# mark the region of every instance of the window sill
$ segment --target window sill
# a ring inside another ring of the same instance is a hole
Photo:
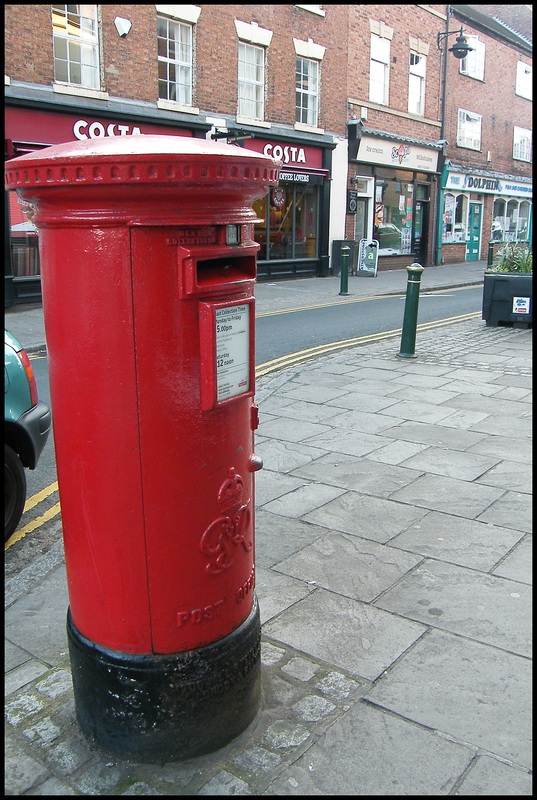
[[[109,96],[108,92],[67,84],[53,83],[53,92],[69,95],[79,96],[97,99],[108,100]]]
[[[241,124],[247,125],[270,129],[271,127],[271,123],[238,115],[236,117],[236,123]]]
[[[169,100],[161,99],[157,99],[157,106],[159,109],[191,114],[195,115],[199,115],[199,108],[188,105],[182,104],[178,102]]]
[[[313,133],[321,135],[325,133],[324,129],[302,123],[296,122],[294,125],[294,129],[298,131]]]

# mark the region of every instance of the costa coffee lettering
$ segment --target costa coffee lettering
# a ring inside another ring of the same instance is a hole
[[[286,164],[290,163],[303,164],[307,163],[304,149],[300,147],[275,145],[268,143],[263,148],[263,154],[276,158]]]
[[[128,125],[113,123],[108,124],[106,127],[100,122],[96,121],[90,123],[85,120],[77,120],[73,126],[73,132],[76,139],[82,140],[100,138],[105,136],[128,135],[140,135],[141,131],[139,127],[132,126],[132,128]]]

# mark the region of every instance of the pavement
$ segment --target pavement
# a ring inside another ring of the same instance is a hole
[[[255,447],[265,466],[256,477],[256,589],[262,620],[262,704],[255,721],[237,739],[213,754],[183,762],[149,765],[118,761],[85,740],[76,723],[65,628],[68,598],[61,540],[5,584],[6,693],[5,788],[7,795],[234,795],[408,795],[531,795],[531,503],[532,330],[513,327],[487,327],[479,316],[417,331],[416,358],[398,358],[399,340],[392,336],[311,359],[258,379],[256,398],[261,412]],[[406,270],[391,270],[373,277],[349,277],[349,298],[339,297],[339,279],[331,277],[259,284],[256,288],[257,313],[406,292]],[[46,347],[40,305],[6,310],[6,326],[32,352]],[[421,292],[483,282],[483,262],[426,268]],[[24,538],[12,549],[29,545]]]

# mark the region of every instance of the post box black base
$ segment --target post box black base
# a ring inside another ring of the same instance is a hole
[[[120,758],[147,763],[161,763],[199,756],[221,748],[246,729],[256,715],[260,701],[260,619],[256,597],[250,615],[240,627],[219,641],[197,649],[168,655],[131,655],[103,648],[84,637],[73,624],[68,610],[67,627],[77,719],[85,735],[99,745],[105,752]]]

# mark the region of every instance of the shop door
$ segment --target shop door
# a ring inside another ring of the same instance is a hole
[[[355,239],[358,241],[363,238],[367,238],[367,206],[368,200],[363,198],[357,198],[357,208],[355,218]]]
[[[469,239],[467,243],[466,256],[466,260],[471,261],[479,259],[480,247],[481,217],[482,208],[481,204],[471,203],[470,205],[469,220]]]
[[[413,235],[413,251],[418,262],[424,267],[427,257],[427,248],[428,218],[429,202],[416,201],[415,208]]]

